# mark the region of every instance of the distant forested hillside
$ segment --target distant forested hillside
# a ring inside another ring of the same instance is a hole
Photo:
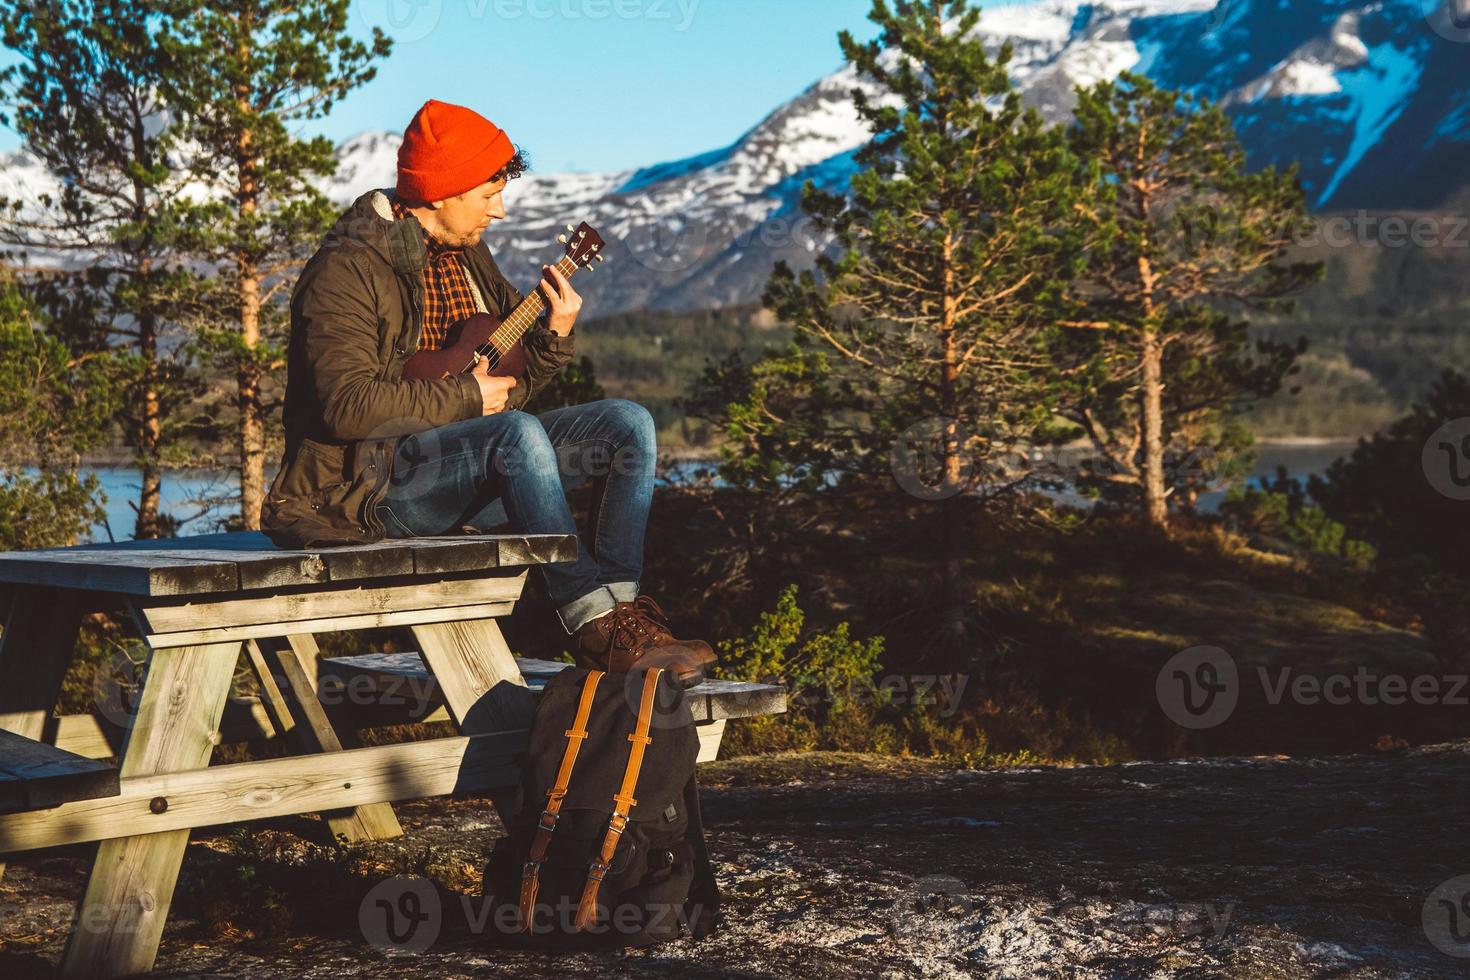
[[[1458,217],[1424,218],[1415,231],[1415,216],[1403,217],[1403,236],[1383,216],[1324,216],[1328,233],[1301,253],[1326,264],[1326,279],[1298,300],[1291,315],[1259,318],[1263,334],[1285,339],[1305,336],[1310,344],[1295,382],[1300,394],[1284,393],[1252,410],[1251,421],[1259,437],[1355,437],[1376,431],[1423,397],[1442,368],[1470,369],[1470,225],[1460,229]],[[578,326],[578,352],[592,357],[597,379],[611,396],[635,398],[651,408],[667,446],[708,446],[710,434],[701,423],[685,421],[677,403],[699,376],[705,363],[738,350],[752,357],[766,345],[783,345],[792,334],[756,306],[744,306],[693,313],[651,311],[622,313]]]
[[[1443,368],[1470,369],[1470,228],[1460,216],[1401,216],[1402,227],[1381,216],[1323,216],[1328,234],[1302,253],[1326,264],[1326,279],[1298,301],[1295,312],[1270,324],[1268,332],[1282,338],[1307,337],[1310,349],[1301,362],[1300,395],[1283,394],[1256,409],[1252,417],[1259,435],[1358,436],[1378,429],[1424,395]]]
[[[597,380],[611,397],[629,397],[647,406],[657,422],[662,444],[674,448],[696,448],[712,444],[707,424],[686,419],[677,402],[688,395],[708,360],[720,360],[737,350],[751,360],[768,345],[783,346],[792,333],[756,306],[690,313],[653,311],[623,313],[582,323],[577,326],[577,354],[591,357]]]

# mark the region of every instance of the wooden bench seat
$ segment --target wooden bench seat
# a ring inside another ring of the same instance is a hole
[[[52,808],[69,802],[119,796],[120,791],[118,770],[112,766],[0,729],[0,813],[15,813]]]
[[[419,652],[322,658],[317,686],[324,700],[347,703],[359,725],[379,724],[389,721],[429,722],[448,719],[442,694]],[[726,720],[786,712],[786,692],[783,687],[752,682],[710,679],[684,692],[701,738],[700,762],[715,759]],[[515,660],[531,692],[539,693],[551,677],[572,665],[566,663],[519,657]]]
[[[325,694],[331,694],[328,684],[339,689],[350,685],[376,693],[395,692],[412,700],[427,693],[434,709],[444,702],[419,652],[328,658],[321,660],[320,686]],[[729,719],[781,713],[786,710],[786,693],[783,687],[751,682],[710,679],[684,692],[696,724]],[[539,693],[550,678],[572,665],[567,663],[517,657],[516,661],[529,688]],[[396,686],[400,680],[409,680],[414,685],[411,691]]]

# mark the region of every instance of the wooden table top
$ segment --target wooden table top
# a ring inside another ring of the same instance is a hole
[[[277,548],[262,532],[232,532],[180,538],[83,545],[66,548],[0,552],[0,583],[48,586],[140,596],[182,596],[270,590],[286,587],[407,576],[437,577],[456,573],[569,561],[576,558],[576,535],[470,535],[389,540],[367,545],[302,551]]]

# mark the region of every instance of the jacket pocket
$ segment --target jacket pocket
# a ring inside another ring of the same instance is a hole
[[[287,459],[272,488],[273,496],[304,498],[319,490],[353,482],[346,468],[346,457],[343,447],[324,443],[307,438],[300,443],[295,454]]]

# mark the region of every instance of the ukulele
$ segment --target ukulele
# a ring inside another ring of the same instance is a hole
[[[405,380],[431,380],[445,378],[472,370],[483,360],[489,359],[488,375],[503,377],[517,377],[524,373],[527,363],[522,338],[545,309],[545,301],[538,287],[530,293],[517,308],[502,320],[488,313],[480,313],[456,322],[446,332],[444,343],[439,349],[418,351],[405,364],[402,376]],[[597,231],[585,222],[578,228],[567,227],[568,234],[558,238],[566,247],[566,255],[556,266],[569,280],[578,269],[591,269],[594,261],[602,261],[605,243]]]

